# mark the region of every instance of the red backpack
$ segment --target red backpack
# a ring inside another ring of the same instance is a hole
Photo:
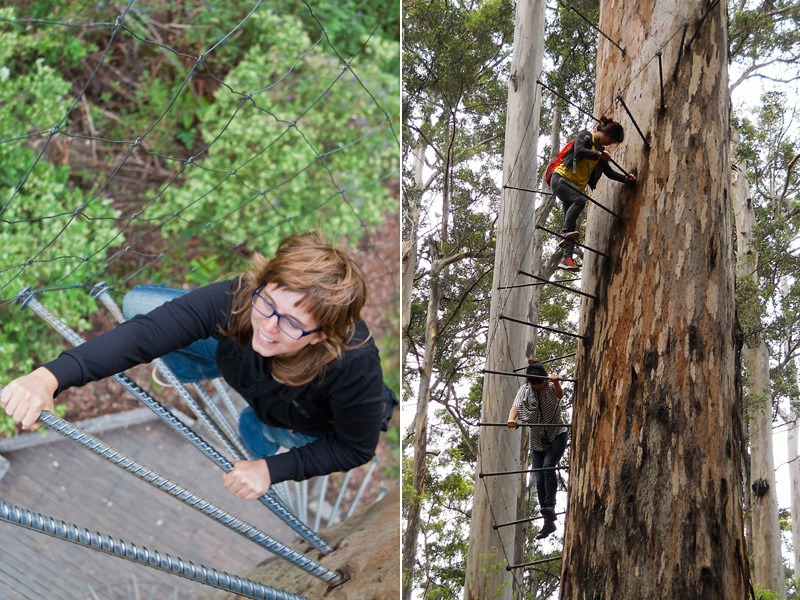
[[[563,160],[566,155],[573,148],[574,141],[570,141],[562,148],[556,157],[548,166],[545,173],[545,180],[548,185],[550,185],[551,177],[552,174],[557,167],[563,163]]]

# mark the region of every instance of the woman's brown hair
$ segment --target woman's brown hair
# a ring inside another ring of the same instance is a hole
[[[597,127],[597,130],[602,132],[609,136],[615,143],[622,143],[624,140],[624,130],[621,124],[604,116],[600,117],[600,123]]]
[[[252,259],[250,268],[242,275],[234,295],[231,316],[222,333],[236,339],[240,348],[244,348],[251,343],[253,333],[251,319],[253,292],[264,285],[273,284],[288,291],[304,294],[299,304],[313,316],[319,328],[327,337],[316,344],[306,346],[293,356],[287,357],[275,356],[272,361],[272,374],[275,380],[289,386],[299,386],[311,381],[324,370],[325,366],[342,355],[351,339],[367,297],[366,277],[349,254],[332,246],[320,232],[314,231],[287,237],[280,242],[273,258],[267,259],[257,253]]]

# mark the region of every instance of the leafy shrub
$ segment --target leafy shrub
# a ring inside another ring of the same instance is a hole
[[[0,384],[12,377],[28,371],[37,363],[53,357],[55,335],[33,314],[21,313],[9,303],[24,287],[74,286],[84,280],[104,262],[107,250],[122,242],[109,197],[92,200],[70,182],[70,170],[39,157],[43,140],[35,137],[26,142],[18,141],[31,131],[48,131],[63,118],[71,101],[68,95],[71,86],[41,57],[26,69],[18,69],[12,59],[17,49],[29,46],[31,42],[26,35],[12,29],[3,32],[4,44],[0,45],[0,136],[0,163],[4,168],[0,183],[0,226],[3,242],[0,246],[0,303],[0,318],[4,324],[0,332]],[[85,328],[89,325],[83,317],[95,304],[84,291],[73,289],[46,300],[48,307],[74,327]],[[13,18],[13,11],[0,9],[0,18]]]
[[[301,229],[321,227],[331,236],[347,233],[365,224],[378,223],[387,211],[396,213],[396,202],[379,180],[394,168],[398,150],[384,112],[364,90],[359,79],[384,107],[395,110],[399,96],[399,80],[381,69],[381,64],[398,53],[397,44],[373,38],[355,68],[358,78],[328,54],[315,50],[297,62],[312,45],[299,19],[264,11],[255,14],[246,25],[258,32],[253,45],[228,74],[225,85],[216,92],[214,100],[200,115],[200,135],[209,150],[188,166],[181,186],[166,191],[161,207],[167,233],[179,235],[192,230],[197,231],[210,223],[212,241],[216,235],[228,239],[221,247],[243,242],[260,247],[268,246],[285,235]]]

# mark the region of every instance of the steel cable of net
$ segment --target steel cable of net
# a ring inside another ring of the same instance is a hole
[[[273,588],[257,582],[198,564],[132,543],[70,524],[39,513],[36,513],[0,500],[0,520],[12,524],[81,546],[105,553],[120,558],[223,590],[236,593],[257,600],[309,600],[304,597]]]
[[[265,196],[268,192],[284,185],[315,164],[316,160],[309,163],[287,179],[280,182],[268,190],[261,190],[226,213],[216,219],[206,222],[197,230],[191,231],[186,234],[181,242],[175,243],[166,251],[156,256],[154,261],[144,265],[137,271],[125,280],[129,280],[171,251],[184,245],[208,229],[213,225],[222,223],[231,216],[253,202]],[[188,205],[184,206],[180,211],[167,214],[150,229],[134,241],[105,261],[97,261],[105,265],[102,269],[90,275],[84,283],[101,274],[113,261],[131,251],[133,246],[151,234],[157,232],[167,223],[172,220],[180,217],[180,213],[192,206],[217,189],[230,177],[235,175],[235,170],[226,174],[225,178],[214,187]],[[64,274],[58,281],[40,289],[57,289],[59,283],[67,279],[86,262],[91,262],[91,258],[107,249],[116,238],[121,236],[130,224],[135,220],[142,222],[147,222],[155,219],[137,219],[138,215],[142,214],[146,208],[154,204],[165,189],[175,181],[180,174],[179,171],[159,194],[142,209],[138,211],[128,218],[128,224],[119,232],[104,246],[87,257],[76,257],[81,259],[81,264]],[[228,244],[228,248],[215,257],[223,257],[227,252],[268,233],[289,219],[285,216],[283,221],[274,223],[262,232],[235,244]],[[0,273],[15,269],[19,269],[17,274],[0,287],[0,291],[8,287],[23,272],[25,267],[35,262],[35,256],[25,262],[0,269]],[[316,211],[337,197],[342,196],[344,190],[338,190],[326,199],[291,218],[300,218]],[[374,181],[371,185],[378,183]]]
[[[121,28],[125,17],[136,0],[130,0],[121,14],[115,20],[109,40],[101,57],[90,76],[88,80],[64,115],[61,120],[54,125],[43,147],[8,199],[3,204],[0,208],[0,217],[3,214],[9,205],[15,198],[26,181],[42,157],[53,138],[72,112],[96,76],[106,57],[110,51],[117,34]]]
[[[182,240],[177,241],[164,251],[158,254],[146,256],[140,253],[141,257],[151,259],[127,276],[119,285],[123,285],[137,278],[139,274],[151,267],[157,262],[168,257],[171,252],[185,245],[202,233],[209,235],[213,234],[212,225],[222,225],[228,217],[243,205],[254,201],[263,195],[258,193],[234,209],[214,220],[205,222],[198,230],[187,233]],[[235,243],[229,243],[223,238],[219,237],[228,246],[217,254],[205,259],[185,273],[161,280],[161,284],[166,284],[182,279],[187,275],[200,271],[205,266],[213,263],[249,243],[266,235],[290,219],[270,224],[267,228]],[[67,273],[54,283],[34,290],[38,293],[46,290],[50,291],[90,287],[92,280],[103,274],[115,261],[132,252],[135,241],[114,254],[104,261],[97,261],[103,266],[98,270],[92,273],[81,283],[69,286],[58,286],[63,281],[84,263],[89,262],[85,257],[74,257],[81,260],[82,264]],[[313,213],[339,196],[341,192],[337,191],[316,205],[297,215],[296,219]],[[141,236],[138,241],[159,230],[163,223],[154,226]],[[1,302],[8,303],[15,301],[16,296],[11,298],[6,298]],[[353,233],[364,226],[361,225],[350,232]],[[9,285],[0,286],[0,291]],[[173,214],[167,220],[176,218]],[[66,258],[62,256],[50,260]],[[184,266],[181,262],[178,266]]]
[[[233,464],[203,439],[188,427],[169,410],[125,374],[119,373],[112,377],[159,417],[172,429],[192,445],[227,474],[233,470]],[[279,500],[271,489],[257,500],[262,503],[305,540],[324,554],[330,553],[333,549],[305,524],[295,517]],[[29,290],[24,290],[19,297],[19,303],[24,308],[29,308],[73,345],[78,346],[84,343],[83,338],[41,304]]]
[[[105,190],[113,177],[121,168],[132,154],[134,150],[144,139],[161,121],[175,103],[199,65],[203,63],[205,57],[217,47],[251,17],[263,0],[257,0],[256,5],[246,17],[206,52],[197,57],[183,81],[164,110],[132,145],[131,149],[117,166],[112,175],[94,194],[81,209],[85,208]],[[130,0],[124,11],[116,20],[114,24],[114,29],[104,52],[86,84],[70,106],[62,119],[53,129],[45,144],[34,163],[18,185],[12,195],[0,210],[1,216],[23,185],[43,155],[54,135],[59,132],[60,127],[65,122],[96,76],[114,42],[117,33],[123,28],[124,20],[135,0]]]
[[[280,135],[284,135],[288,129],[294,129],[299,131],[305,141],[316,155],[314,159],[303,169],[296,173],[291,177],[277,183],[267,190],[259,190],[259,193],[251,198],[250,202],[262,197],[265,197],[267,192],[274,190],[290,181],[311,166],[315,164],[321,164],[326,170],[331,181],[337,188],[337,193],[348,205],[353,213],[363,226],[363,220],[359,217],[358,212],[352,204],[347,198],[346,191],[337,185],[332,172],[324,163],[324,157],[351,146],[372,135],[379,130],[386,126],[386,121],[358,138],[338,148],[321,153],[316,151],[310,141],[296,125],[296,120]],[[131,150],[116,168],[107,182],[83,205],[72,211],[66,211],[60,216],[69,215],[70,220],[47,245],[24,262],[4,269],[6,271],[15,268],[20,270],[11,279],[11,281],[7,281],[0,289],[4,289],[13,281],[29,266],[38,260],[45,250],[51,246],[54,242],[66,229],[75,217],[80,216],[87,218],[91,218],[82,212],[88,205],[93,200],[98,197],[99,193],[106,187],[108,182],[113,178],[127,159],[131,154],[134,148],[140,148],[144,151],[149,153],[144,143],[144,137],[148,132],[152,130],[152,125],[143,135],[138,137],[132,144]],[[141,217],[148,208],[153,205],[168,187],[173,184],[182,173],[186,166],[192,164],[201,168],[207,168],[196,161],[197,157],[207,151],[212,144],[219,138],[235,116],[236,110],[223,129],[218,133],[216,138],[198,153],[181,163],[181,168],[163,189],[146,205],[141,209],[128,217],[120,217],[115,219],[122,220],[127,220],[126,224],[123,228],[123,233],[135,219],[142,223],[154,220]],[[65,275],[57,282],[50,284],[50,288],[57,288],[60,282],[66,280],[69,276],[88,262],[94,262],[93,257],[108,248],[117,239],[123,234],[120,232],[107,242],[105,246],[93,254],[85,257],[80,257],[80,263]],[[245,181],[238,175],[237,171],[249,162],[255,159],[261,153],[259,152],[237,168],[225,173],[225,178],[205,194],[190,204],[193,205],[212,191],[217,189],[232,174],[236,176],[240,183],[247,185]],[[344,70],[337,75],[337,76],[328,88],[301,114],[301,117],[314,107],[315,104],[326,94],[330,91],[332,87],[341,77]],[[159,227],[173,219],[179,218],[181,210],[161,218],[157,217]],[[178,93],[185,87],[186,83],[194,70],[197,66],[208,53],[199,58],[195,63],[179,89]],[[157,228],[153,228],[145,233],[137,240],[127,246],[125,250],[130,251],[132,246],[155,230]],[[320,37],[295,63],[295,65],[315,47],[318,45],[322,37]],[[174,104],[177,94],[175,94],[166,110],[162,112],[161,119]],[[209,228],[208,223],[202,225],[200,229],[197,233],[201,233]],[[253,97],[252,94],[243,94],[243,102]],[[228,248],[240,247],[241,243],[232,245],[228,243]],[[369,185],[377,183],[389,177],[388,175]],[[188,242],[193,236],[187,235],[185,239]],[[316,210],[325,203],[322,203],[311,210]],[[281,80],[285,78],[291,70],[282,76]],[[165,253],[161,253],[157,258],[163,258]],[[249,202],[240,204],[240,207],[246,206]],[[272,86],[269,86],[257,91],[263,91]],[[272,205],[273,209],[278,211],[274,203]],[[125,252],[115,254],[116,258]],[[37,218],[37,219],[50,218],[47,216]],[[282,216],[285,222],[287,216]],[[105,262],[106,267],[111,263]],[[310,214],[310,210],[303,214]],[[372,94],[373,101],[377,102]],[[265,149],[272,145],[268,144]],[[64,131],[60,133],[67,135]],[[241,102],[237,109],[241,107]],[[362,87],[366,88],[361,82]]]
[[[387,121],[391,121],[391,115],[378,101],[369,89],[363,83],[351,66],[352,61],[360,54],[364,51],[368,42],[373,37],[383,20],[378,21],[367,39],[362,45],[361,50],[347,60],[344,59],[339,51],[331,41],[327,34],[327,30],[315,14],[311,6],[309,5],[307,0],[302,0],[312,17],[317,23],[322,31],[327,41],[329,46],[343,64],[344,68],[350,71],[359,84],[370,97],[375,104],[384,114]],[[393,6],[393,2],[387,2],[384,14],[384,18]],[[391,131],[399,145],[399,138],[396,132],[392,126]]]
[[[51,236],[50,241],[27,261],[26,266],[44,253],[49,247],[53,245],[79,215],[106,190],[112,181],[135,151],[143,142],[145,138],[161,121],[175,104],[197,67],[203,61],[199,58],[193,65],[166,107],[155,121],[144,132],[131,143],[131,147],[106,180],[84,204],[72,211],[61,214],[73,215],[55,235]],[[37,158],[34,164],[25,175],[13,194],[0,210],[0,216],[2,215],[19,190],[27,179],[61,125],[66,119],[95,76],[102,63],[102,59],[92,76],[75,102],[59,124],[55,126],[52,134]],[[182,173],[186,165],[191,163],[194,157],[190,157],[181,167],[164,189],[168,188]],[[148,205],[128,218],[128,225],[149,206],[155,203],[163,190]],[[24,271],[24,267],[9,281],[0,288],[0,292],[17,278]],[[98,252],[106,249],[116,239],[122,234],[121,230],[102,248]],[[103,56],[103,61],[110,49],[110,44]],[[233,116],[228,123],[232,122]]]
[[[340,574],[330,570],[230,513],[157,473],[152,469],[123,454],[91,435],[47,411],[43,411],[38,420],[49,429],[80,445],[101,458],[169,495],[227,528],[239,534],[291,564],[328,583],[333,583],[340,579]]]
[[[242,204],[216,219],[204,223],[199,229],[187,234],[182,241],[177,242],[164,252],[153,256],[151,261],[146,263],[130,274],[122,281],[121,286],[134,279],[141,273],[174,250],[185,245],[201,233],[207,236],[215,233],[211,226],[224,224],[225,220],[244,205],[253,202],[266,194],[260,190]],[[214,262],[232,252],[268,234],[281,225],[292,220],[286,217],[281,221],[270,224],[267,228],[235,243],[230,243],[222,237],[218,238],[226,244],[226,248],[215,255],[201,261],[199,265],[189,270],[186,274],[191,274]],[[337,190],[319,203],[292,218],[300,218],[310,215],[340,196],[342,192]],[[114,255],[102,269],[90,275],[86,280],[83,285],[102,274],[108,268],[109,264],[130,250],[130,244],[124,250]],[[183,275],[176,275],[161,282],[167,283],[179,280]],[[348,233],[353,233],[365,227],[362,223]],[[375,185],[381,182],[380,180],[367,185]],[[157,230],[160,226],[156,226],[151,231]],[[53,289],[51,286],[46,289]]]

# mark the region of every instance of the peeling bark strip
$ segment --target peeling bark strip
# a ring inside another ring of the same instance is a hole
[[[626,140],[613,154],[620,163],[639,168],[639,183],[634,190],[602,182],[596,195],[601,203],[625,214],[620,222],[591,206],[588,211],[586,244],[606,250],[612,259],[587,255],[584,267],[584,291],[598,296],[594,303],[583,299],[580,330],[589,338],[579,346],[570,473],[568,517],[562,566],[562,600],[660,600],[664,598],[743,599],[750,593],[748,564],[743,533],[741,457],[742,435],[736,389],[737,353],[729,183],[726,6],[693,0],[618,0],[601,4],[600,27],[629,51],[625,57],[601,39],[598,57],[595,113],[611,106],[618,90],[624,87],[626,102],[653,144],[647,153],[632,127],[626,125]],[[660,50],[667,65],[676,61],[681,50],[680,33],[686,21],[693,26],[708,12],[692,44],[684,49],[677,77],[664,88],[666,111],[659,111],[660,79],[655,53]],[[608,115],[625,124],[625,115],[618,106]]]

